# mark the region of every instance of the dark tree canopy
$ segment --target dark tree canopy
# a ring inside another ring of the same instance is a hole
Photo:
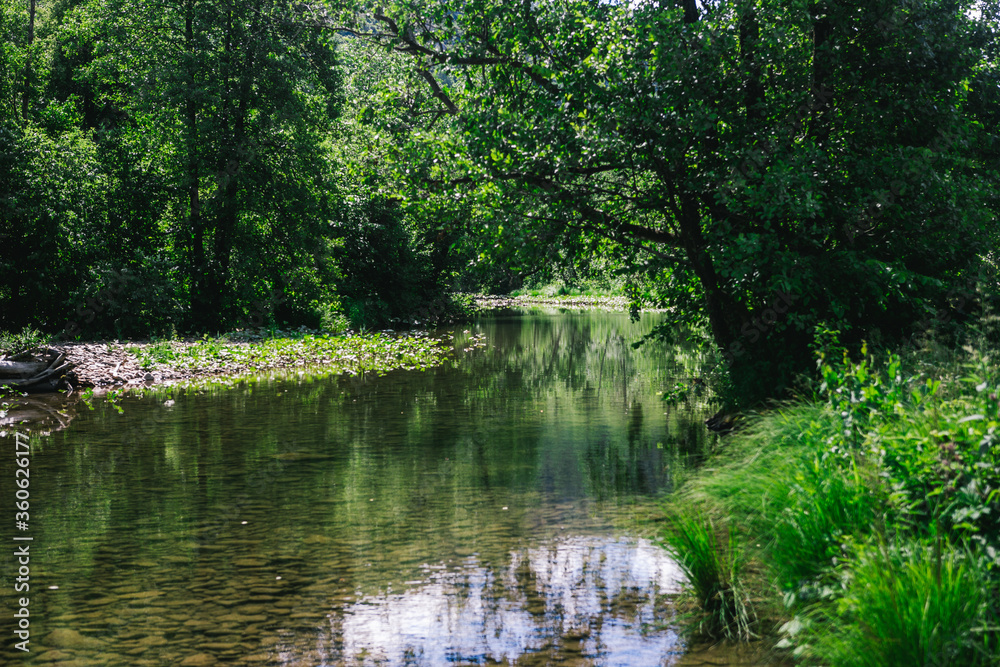
[[[317,323],[344,312],[357,323],[375,326],[406,318],[450,284],[503,288],[565,272],[619,276],[633,295],[670,307],[672,324],[702,326],[745,394],[772,394],[808,364],[816,326],[842,330],[848,342],[903,339],[972,294],[969,281],[995,280],[999,87],[995,5],[951,0],[640,2],[593,0],[352,3],[286,3],[280,0],[171,0],[166,3],[72,0],[38,4],[0,0],[0,235],[0,328],[32,324],[87,335],[220,329],[250,321],[280,292],[280,309],[264,308],[271,319]]]
[[[427,83],[427,125],[409,136],[410,183],[416,193],[440,193],[443,208],[457,191],[477,196],[492,209],[492,224],[475,231],[492,237],[493,253],[511,253],[521,265],[559,260],[585,264],[595,256],[615,255],[624,270],[645,275],[679,321],[707,320],[714,342],[734,369],[767,370],[768,393],[806,363],[814,326],[823,321],[846,331],[849,338],[899,338],[946,304],[946,296],[979,269],[996,238],[996,154],[979,150],[997,142],[984,97],[996,100],[996,67],[983,50],[994,48],[989,21],[971,18],[969,2],[816,2],[610,3],[593,0],[563,0],[523,3],[483,0],[469,3],[401,2],[357,6],[349,30],[412,57],[413,71]]]

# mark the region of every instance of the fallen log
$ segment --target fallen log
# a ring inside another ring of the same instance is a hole
[[[66,428],[77,413],[75,407],[78,398],[72,398],[68,395],[52,394],[40,394],[32,396],[19,396],[10,400],[9,404],[0,413],[0,430],[14,428],[37,432],[49,433]]]
[[[22,391],[35,392],[54,391],[64,386],[72,387],[72,377],[70,373],[75,364],[69,362],[64,363],[66,354],[50,347],[35,354],[28,354],[35,351],[23,352],[8,358],[0,358],[0,386],[10,386]]]
[[[47,362],[31,361],[20,361],[0,360],[0,378],[28,378],[46,370],[49,366]]]

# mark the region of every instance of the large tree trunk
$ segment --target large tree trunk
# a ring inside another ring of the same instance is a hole
[[[30,0],[29,7],[29,19],[27,43],[28,52],[26,58],[24,74],[24,86],[22,98],[22,123],[27,124],[28,119],[29,103],[32,81],[32,47],[34,39],[34,30],[36,10],[36,0]]]
[[[745,116],[748,124],[751,128],[758,124],[763,118],[763,111],[761,107],[765,96],[760,62],[758,56],[760,33],[759,24],[755,10],[751,7],[740,19],[740,56],[742,63],[744,83]]]
[[[203,217],[200,196],[200,167],[198,122],[199,106],[195,99],[198,83],[195,53],[195,9],[193,0],[188,0],[185,5],[185,54],[188,60],[187,83],[188,89],[186,94],[185,109],[187,161],[186,185],[188,204],[188,218],[187,241],[189,245],[189,266],[192,295],[191,300],[195,313],[195,318],[200,319],[212,311],[212,306],[207,297],[210,291],[208,276],[209,269],[205,253],[205,221]]]
[[[834,24],[829,13],[831,9],[826,3],[818,2],[811,5],[810,9],[813,20],[813,65],[812,70],[813,98],[813,116],[809,135],[814,138],[819,146],[823,147],[828,140],[831,127],[833,103],[831,88],[833,69],[832,39],[834,35]]]
[[[739,302],[726,292],[720,282],[711,257],[707,251],[701,227],[701,214],[699,204],[693,195],[683,197],[681,205],[680,236],[682,245],[693,271],[701,283],[705,294],[706,308],[713,337],[717,346],[724,350],[730,350],[731,346],[739,340],[741,326],[747,320],[749,315],[744,305]]]
[[[247,30],[233,7],[229,5],[226,18],[224,56],[222,63],[223,95],[221,109],[222,122],[229,140],[220,151],[217,175],[216,212],[212,251],[212,261],[207,275],[208,285],[206,300],[215,326],[223,324],[230,315],[228,311],[227,294],[230,288],[232,255],[240,214],[240,179],[245,163],[254,156],[247,149],[247,118],[253,87],[254,54],[252,41],[259,23],[255,17]]]

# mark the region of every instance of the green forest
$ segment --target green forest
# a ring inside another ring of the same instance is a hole
[[[595,282],[672,312],[671,327],[651,336],[699,335],[715,349],[734,397],[777,395],[810,360],[817,325],[839,330],[855,350],[862,340],[888,344],[977,312],[996,281],[1000,80],[996,4],[953,1],[622,3],[596,1],[334,4],[249,0],[153,2],[3,0],[0,10],[0,236],[0,330],[33,327],[71,339],[217,332],[270,322],[317,327],[382,327],[450,307],[446,294],[455,290],[503,293],[526,284]]]

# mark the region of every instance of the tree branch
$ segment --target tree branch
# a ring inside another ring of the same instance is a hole
[[[444,104],[447,108],[450,114],[455,115],[458,113],[458,108],[445,92],[443,91],[431,72],[425,69],[416,71],[428,84],[431,89],[432,95]]]

